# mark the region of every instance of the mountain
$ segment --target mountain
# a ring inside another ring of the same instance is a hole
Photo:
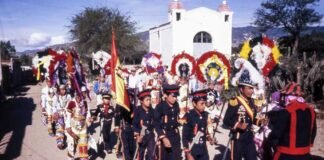
[[[140,32],[136,34],[142,42],[147,43],[148,46],[149,42],[149,31],[142,31],[144,32]]]
[[[256,35],[260,34],[257,27],[249,26],[245,27],[233,27],[232,33],[232,37],[233,47],[236,47],[243,42],[244,42],[245,38],[256,36]],[[288,33],[285,32],[283,28],[272,28],[274,29],[269,29],[265,34],[271,38],[273,39],[277,39],[284,36],[288,36]],[[319,32],[324,32],[324,26],[321,26],[317,27],[309,27],[306,31],[302,32],[302,35],[309,34],[314,31]]]
[[[33,50],[26,50],[21,52],[17,52],[16,55],[19,56],[23,55],[34,56],[37,52],[43,50],[41,49],[35,49]]]
[[[24,55],[33,56],[38,52],[45,49],[46,48],[60,49],[61,48],[68,48],[75,47],[75,44],[72,42],[69,43],[59,44],[48,46],[44,48],[41,49],[27,50],[21,52],[17,52],[16,55],[19,56]]]
[[[136,50],[141,51],[147,52],[149,49],[149,31],[145,31],[137,33],[136,34],[139,38],[142,43],[137,46],[136,49]]]

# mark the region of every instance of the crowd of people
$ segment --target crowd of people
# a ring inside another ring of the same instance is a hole
[[[86,98],[89,91],[86,86],[81,86],[81,95],[66,85],[53,86],[49,78],[45,78],[46,86],[42,89],[41,102],[43,117],[43,122],[47,125],[49,135],[56,138],[58,149],[64,149],[67,144],[68,157],[75,158],[76,151],[79,158],[88,158],[88,137],[87,127],[99,117],[101,124],[100,131],[103,138],[104,149],[107,154],[111,154],[113,149],[111,141],[111,131],[114,130],[119,136],[122,148],[116,148],[118,154],[124,156],[125,159],[133,159],[135,156],[141,159],[155,159],[159,156],[173,159],[180,159],[182,150],[181,143],[186,147],[194,134],[184,135],[180,136],[180,131],[194,129],[189,127],[195,127],[195,130],[202,128],[204,132],[201,137],[200,145],[204,146],[207,139],[211,141],[217,142],[208,135],[214,131],[209,125],[217,121],[220,117],[220,111],[221,107],[220,94],[223,85],[212,82],[208,82],[209,89],[201,90],[197,90],[190,86],[187,78],[179,78],[169,75],[163,78],[162,75],[156,72],[150,75],[146,75],[140,68],[133,68],[127,78],[127,88],[131,103],[130,111],[119,105],[113,105],[113,96],[110,91],[111,82],[110,77],[103,74],[99,75],[97,79],[93,84],[93,91],[96,96],[96,105],[92,110]],[[204,114],[203,120],[198,118],[196,123],[202,123],[198,126],[194,126],[187,124],[189,118],[187,113],[194,111],[195,106],[200,107],[200,111]],[[186,137],[185,141],[180,143],[180,137]],[[205,112],[205,106],[208,101],[208,107]],[[162,143],[157,143],[160,139]],[[164,148],[157,144],[165,146]]]
[[[102,71],[94,82],[92,91],[89,90],[87,81],[83,75],[81,67],[76,67],[75,60],[71,71],[67,73],[66,83],[53,83],[53,75],[44,75],[46,85],[42,90],[41,103],[43,122],[47,127],[49,136],[55,137],[59,149],[67,149],[69,159],[78,158],[82,160],[89,159],[89,148],[97,149],[97,144],[89,134],[88,129],[93,122],[100,121],[100,139],[98,143],[103,142],[103,148],[106,154],[112,154],[114,148],[117,156],[127,160],[138,159],[153,160],[157,159],[166,160],[178,160],[182,159],[195,160],[208,160],[214,158],[209,155],[207,144],[218,145],[216,134],[219,124],[224,128],[230,130],[229,139],[231,146],[230,156],[232,160],[255,160],[259,157],[260,159],[289,160],[310,160],[310,149],[313,144],[316,134],[316,120],[314,108],[303,100],[303,92],[299,85],[291,81],[284,87],[268,96],[261,92],[260,86],[256,80],[256,73],[244,64],[240,65],[241,70],[233,79],[232,83],[236,85],[237,93],[226,99],[223,95],[228,86],[229,77],[226,70],[227,66],[216,66],[221,64],[216,57],[211,57],[217,62],[206,65],[206,82],[201,82],[196,74],[174,74],[166,66],[162,72],[147,72],[144,65],[131,68],[129,73],[119,68],[116,71],[124,80],[130,105],[125,107],[115,102],[117,96],[111,92],[112,80],[110,75],[106,72]],[[89,99],[89,92],[93,92],[96,96],[96,106],[90,106]],[[115,132],[119,140],[116,146],[112,144],[111,132]],[[184,70],[183,65],[179,68]],[[219,77],[223,78],[220,82]]]
[[[88,90],[85,86],[81,87],[82,94],[78,94],[66,85],[52,86],[49,79],[45,80],[47,85],[42,90],[41,105],[44,119],[49,135],[56,138],[57,148],[64,149],[67,144],[68,158],[74,159],[77,152],[80,159],[88,159],[88,134],[87,129],[91,123],[99,118],[101,123],[100,131],[103,138],[104,149],[107,154],[112,154],[113,146],[111,142],[111,131],[118,133],[121,142],[115,152],[125,159],[159,159],[178,160],[183,158],[205,160],[210,159],[206,143],[217,144],[216,138],[213,134],[216,126],[220,121],[231,130],[231,158],[235,160],[244,158],[248,160],[256,160],[258,154],[253,131],[255,126],[264,125],[266,119],[256,113],[263,113],[255,104],[251,97],[254,93],[255,84],[248,77],[248,73],[242,75],[238,82],[240,95],[228,101],[228,106],[225,112],[225,117],[221,117],[223,104],[227,103],[220,98],[223,90],[223,85],[215,82],[208,82],[206,86],[196,89],[190,85],[188,79],[180,78],[172,83],[172,80],[160,78],[162,75],[155,73],[143,83],[140,78],[141,70],[134,69],[128,77],[128,93],[131,98],[131,106],[129,111],[118,105],[113,105],[113,96],[110,92],[109,76],[100,75],[94,83],[93,92],[97,95],[96,106],[92,112],[86,99]],[[310,152],[309,148],[313,143],[316,133],[315,115],[313,108],[309,107],[301,97],[301,88],[296,84],[291,82],[281,93],[277,92],[272,96],[269,110],[267,114],[270,118],[267,123],[272,130],[267,136],[272,147],[277,146],[274,155],[277,159],[297,158],[306,160]]]

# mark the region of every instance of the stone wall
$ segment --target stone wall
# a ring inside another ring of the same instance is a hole
[[[21,63],[18,59],[12,59],[10,62],[1,64],[2,74],[2,81],[1,86],[3,93],[7,93],[11,91],[11,90],[15,88],[29,83],[33,81],[33,74],[31,68],[29,67],[31,69],[25,68],[27,67],[22,68]]]

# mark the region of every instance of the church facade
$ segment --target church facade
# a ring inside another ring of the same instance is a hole
[[[213,10],[205,7],[201,7],[190,10],[186,10],[181,2],[175,0],[170,3],[168,14],[169,14],[169,19],[167,23],[154,27],[149,30],[149,39],[150,43],[149,46],[150,52],[154,52],[162,55],[163,62],[167,65],[171,65],[172,57],[184,51],[185,52],[190,54],[197,58],[205,52],[215,50],[224,54],[227,58],[231,58],[232,38],[232,21],[233,13],[230,9],[226,1],[222,2],[217,9]]]

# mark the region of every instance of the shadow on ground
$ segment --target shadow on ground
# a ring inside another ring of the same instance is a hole
[[[218,144],[215,148],[215,150],[218,150],[219,152],[219,154],[216,154],[213,159],[214,160],[222,160],[224,159],[222,159],[225,153],[227,147],[221,144],[219,146]],[[230,156],[231,152],[230,149],[228,149],[226,155],[225,159],[224,160],[230,160]]]
[[[92,160],[95,160],[99,158],[106,159],[104,158],[108,155],[107,154],[104,149],[104,144],[103,139],[97,143],[98,151],[99,152],[97,152],[92,149],[89,150],[89,154],[90,158],[88,159]],[[96,132],[96,128],[98,127],[100,128],[100,123],[99,121],[94,123],[88,128],[88,131],[90,135],[94,135]],[[117,143],[118,136],[114,133],[116,132],[111,132],[110,135],[110,145],[112,149]],[[111,153],[114,154],[116,153]],[[100,133],[100,129],[99,130]]]
[[[15,93],[13,98],[7,100],[4,106],[0,107],[0,159],[14,159],[20,156],[22,148],[22,144],[25,134],[25,130],[27,125],[32,125],[32,114],[35,109],[36,105],[32,98],[22,97],[18,97],[22,95],[26,95],[26,93],[29,89],[29,87],[22,87],[17,89]]]

